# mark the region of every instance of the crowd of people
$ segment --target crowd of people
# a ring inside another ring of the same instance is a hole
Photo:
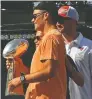
[[[24,94],[24,99],[91,99],[92,97],[92,41],[84,37],[83,37],[82,33],[76,31],[77,25],[79,19],[79,15],[77,11],[74,7],[70,6],[62,6],[58,9],[54,3],[50,2],[42,1],[35,8],[34,6],[33,15],[32,22],[33,22],[36,32],[36,38],[34,42],[36,46],[36,48],[32,59],[30,69],[28,70],[20,58],[16,58],[15,60],[16,66],[16,77],[9,82],[8,87],[9,91],[12,92],[22,84],[26,83],[30,85],[28,85],[25,95],[23,92],[22,95]],[[6,62],[7,68],[8,69],[11,65],[8,58]],[[23,75],[20,75],[20,72],[25,72],[27,74]],[[21,71],[21,67],[22,65],[22,69]],[[20,65],[20,70],[19,68]]]

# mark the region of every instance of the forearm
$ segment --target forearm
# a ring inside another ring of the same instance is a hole
[[[49,66],[45,68],[34,73],[29,73],[31,74],[25,75],[26,84],[27,83],[40,82],[38,81],[42,82],[40,81],[45,81],[53,77],[54,75],[53,71],[49,70]]]
[[[84,79],[82,75],[80,72],[78,72],[77,68],[76,68],[76,66],[72,59],[70,59],[70,57],[68,57],[68,59],[66,58],[66,66],[68,73],[71,79],[72,78],[72,79],[76,84],[80,86],[83,86],[84,83]],[[69,59],[69,60],[68,60]]]
[[[71,65],[70,69],[68,64],[67,68],[68,66],[67,70],[68,68],[68,73],[70,78],[72,78],[72,79],[77,85],[82,86],[84,85],[84,79],[82,74],[74,69],[74,67],[73,69]]]
[[[84,84],[84,80],[83,75],[79,72],[76,71],[72,72],[72,73],[71,77],[76,84],[82,87]]]

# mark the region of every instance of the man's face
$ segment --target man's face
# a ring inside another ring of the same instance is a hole
[[[41,31],[43,29],[44,25],[44,15],[45,11],[43,10],[34,10],[33,12],[33,16],[32,21],[34,24],[36,32],[37,31]]]
[[[62,33],[68,33],[69,31],[70,30],[71,30],[73,25],[75,25],[73,24],[77,22],[76,21],[69,18],[63,18],[63,21],[61,22],[57,22],[57,29]]]

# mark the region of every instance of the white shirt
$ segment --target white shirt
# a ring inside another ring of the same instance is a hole
[[[86,38],[85,39],[81,33],[79,33],[79,36],[73,41],[69,44],[66,44],[66,51],[69,56],[71,56],[71,57],[74,61],[78,69],[83,75],[84,79],[84,83],[83,87],[78,86],[70,77],[69,82],[70,97],[72,97],[69,99],[92,99],[92,41]]]

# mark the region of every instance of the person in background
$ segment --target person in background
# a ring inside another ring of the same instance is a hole
[[[44,34],[40,32],[42,31],[37,31],[35,37],[34,41],[36,49],[38,47],[42,39],[43,35]]]
[[[65,48],[63,40],[61,33],[57,30],[56,24],[58,17],[57,9],[55,4],[51,2],[49,2],[43,1],[45,2],[40,2],[34,9],[33,13],[33,17],[32,21],[34,24],[36,32],[37,31],[41,31],[43,34],[43,38],[40,44],[37,49],[36,49],[32,59],[30,71],[30,74],[26,75],[23,75],[14,79],[10,81],[8,86],[9,90],[10,91],[11,91],[15,88],[22,83],[29,83],[29,85],[26,92],[25,99],[66,99],[67,85],[67,77],[66,72],[65,59],[66,55]]]
[[[77,24],[79,19],[79,16],[77,11],[74,7],[70,6],[61,6],[58,11],[58,14],[60,17],[58,22],[57,25],[58,30],[61,32],[64,42],[65,42],[66,52],[73,60],[75,63],[78,69],[78,71],[82,73],[84,78],[84,83],[83,87],[78,86],[71,78],[69,81],[69,85],[70,95],[70,99],[92,99],[92,41],[84,37],[83,37],[82,33],[76,31]]]

